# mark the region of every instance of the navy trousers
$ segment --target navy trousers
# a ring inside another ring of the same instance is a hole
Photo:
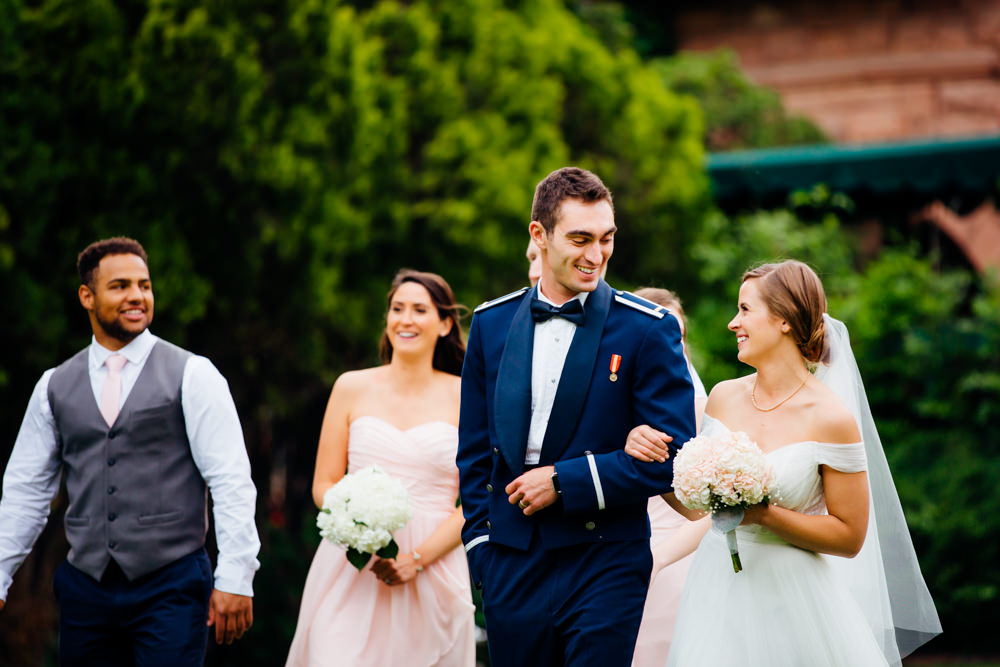
[[[207,614],[209,600],[214,586],[210,563],[205,550],[201,549],[149,574],[130,582],[113,561],[99,582],[65,561],[55,573],[54,588],[60,610],[59,633],[59,658],[61,667],[171,667],[203,665],[208,641]]]
[[[547,550],[535,547],[525,552],[494,544],[481,545],[489,549],[483,569],[483,597],[491,663],[494,667],[571,666],[629,667],[631,662],[650,578],[652,561],[648,540],[624,542],[600,543]]]

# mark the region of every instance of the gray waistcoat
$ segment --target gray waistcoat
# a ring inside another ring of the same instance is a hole
[[[111,429],[100,412],[90,381],[86,348],[58,367],[49,379],[48,398],[53,413],[69,499],[64,525],[70,548],[68,560],[80,570],[99,580],[112,557],[130,580],[153,571],[204,546],[207,529],[207,488],[192,458],[181,403],[181,388],[184,366],[191,353],[158,339]]]

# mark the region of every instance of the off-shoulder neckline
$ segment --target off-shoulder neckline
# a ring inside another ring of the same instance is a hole
[[[769,456],[785,449],[800,445],[811,444],[820,446],[824,445],[834,447],[842,447],[863,446],[863,442],[847,443],[835,443],[823,442],[815,440],[806,440],[787,443],[769,451],[764,452],[765,456]],[[703,418],[715,422],[731,433],[735,431],[719,419],[704,412]]]

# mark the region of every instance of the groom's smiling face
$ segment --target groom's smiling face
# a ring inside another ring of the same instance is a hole
[[[581,292],[590,292],[596,288],[605,270],[614,248],[614,235],[617,229],[614,222],[614,213],[610,203],[604,200],[588,203],[575,199],[566,199],[560,205],[557,221],[550,234],[546,234],[542,224],[534,220],[529,227],[529,233],[541,252],[541,288],[546,297],[559,305]]]

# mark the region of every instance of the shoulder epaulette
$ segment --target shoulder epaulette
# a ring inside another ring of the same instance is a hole
[[[620,303],[661,320],[669,311],[667,308],[629,292],[621,290],[615,290],[615,300]]]
[[[531,288],[526,286],[516,291],[489,301],[483,303],[474,309],[473,313],[477,313],[481,311],[514,299],[522,295]]]

